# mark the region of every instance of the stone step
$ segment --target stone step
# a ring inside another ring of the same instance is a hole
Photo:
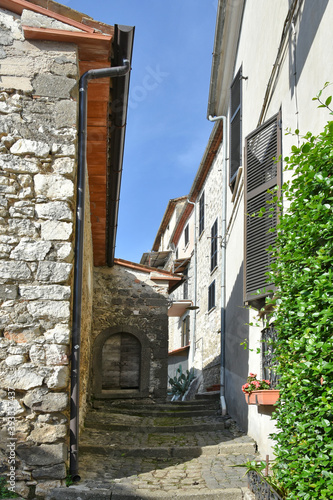
[[[111,407],[106,409],[110,415],[115,414],[123,414],[136,416],[171,417],[189,417],[202,416],[217,415],[218,410],[214,408],[188,409],[182,409],[182,408],[173,410],[173,409],[147,408],[140,408],[126,409],[119,407]]]
[[[148,500],[169,499],[174,498],[178,500],[241,500],[245,498],[247,488],[243,487],[229,488],[221,488],[213,490],[206,488],[200,489],[200,491],[192,491],[192,489],[188,491],[175,491],[169,492],[163,491],[145,492],[144,497],[140,495],[140,492],[129,492],[126,487],[120,487],[117,485],[109,489],[102,488],[98,489],[78,485],[65,488],[57,488],[50,492],[46,498],[46,500],[110,500]]]
[[[195,400],[206,400],[204,399],[211,400],[219,400],[220,398],[220,392],[218,391],[207,391],[209,392],[197,393],[195,396]]]
[[[131,403],[117,404],[107,401],[95,400],[93,404],[93,409],[103,409],[111,411],[132,412],[134,411],[142,413],[142,412],[155,414],[160,412],[199,411],[206,410],[208,409],[218,411],[219,409],[219,400],[206,400],[202,399],[202,400],[187,402],[177,402],[151,405],[139,404],[129,404]]]
[[[192,424],[164,425],[153,425],[155,426],[137,425],[134,430],[139,433],[150,433],[154,432],[165,433],[171,433],[204,432],[216,431],[225,429],[225,424],[222,422],[218,423],[205,424],[203,423]],[[131,424],[113,424],[105,421],[97,420],[93,418],[89,419],[87,418],[85,422],[85,427],[87,428],[108,431],[128,432],[133,428]]]
[[[203,455],[208,456],[227,455],[235,453],[246,455],[254,454],[254,448],[252,444],[244,443],[235,445],[231,444],[224,444],[212,446],[206,446],[202,447],[198,446],[170,447],[124,447],[118,448],[110,446],[100,445],[89,445],[82,443],[80,447],[81,452],[90,455],[102,455],[115,458],[118,457],[134,457],[155,459],[162,458],[196,458]]]

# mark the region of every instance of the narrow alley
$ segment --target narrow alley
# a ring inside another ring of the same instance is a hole
[[[105,400],[95,401],[94,407],[88,414],[81,440],[80,453],[80,482],[67,488],[59,488],[50,493],[48,500],[92,499],[96,500],[109,499],[130,500],[166,498],[188,499],[190,498],[236,500],[245,498],[248,491],[244,468],[231,467],[256,458],[254,441],[240,431],[230,417],[221,417],[219,409],[219,393],[206,394],[193,401],[177,403],[153,404],[135,400],[113,402]]]

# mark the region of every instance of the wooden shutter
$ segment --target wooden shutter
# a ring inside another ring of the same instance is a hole
[[[230,167],[229,178],[229,183],[232,189],[234,184],[239,166],[242,164],[242,153],[241,149],[242,139],[241,135],[242,133],[241,127],[242,115],[242,68],[240,68],[233,81],[230,88],[230,158],[229,163]]]
[[[213,271],[217,265],[217,256],[218,246],[217,223],[217,218],[211,229],[211,269],[209,270]]]
[[[203,192],[200,198],[199,203],[199,236],[200,236],[204,229],[204,219],[205,205],[205,201],[204,192]]]
[[[245,302],[254,303],[268,294],[267,289],[272,289],[272,285],[268,283],[266,274],[270,269],[270,265],[273,259],[267,249],[275,240],[275,232],[268,231],[277,225],[277,203],[268,204],[276,195],[280,195],[280,191],[271,194],[266,191],[281,185],[281,162],[273,159],[279,157],[281,153],[281,116],[279,112],[278,114],[258,128],[245,138],[245,235],[244,298]],[[267,208],[264,216],[260,217],[256,216],[262,207]],[[255,292],[266,289],[259,294]],[[271,207],[274,211],[268,211]]]

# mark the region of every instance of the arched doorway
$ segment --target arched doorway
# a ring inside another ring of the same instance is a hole
[[[140,342],[135,336],[128,333],[118,333],[108,338],[104,344],[102,351],[102,390],[129,389],[139,389],[140,383],[141,346]]]
[[[141,398],[149,396],[149,383],[150,373],[151,351],[146,333],[130,325],[118,325],[103,330],[96,338],[94,344],[94,348],[92,372],[92,393],[95,398],[108,398],[112,399],[137,397]]]

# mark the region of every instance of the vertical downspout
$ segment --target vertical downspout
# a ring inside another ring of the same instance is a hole
[[[222,414],[223,416],[227,414],[227,410],[225,398],[225,328],[226,290],[226,211],[227,189],[227,168],[226,155],[227,151],[226,144],[227,133],[226,120],[227,122],[226,116],[221,116],[213,117],[209,115],[208,120],[214,122],[218,120],[223,120],[223,157],[222,180],[222,200],[221,223],[221,240],[222,244],[221,249],[221,322],[221,353],[220,376],[220,398]]]
[[[82,293],[83,257],[85,194],[86,170],[87,116],[87,93],[89,80],[110,77],[115,77],[122,76],[128,73],[130,69],[130,64],[128,60],[124,60],[122,66],[104,68],[100,69],[90,70],[84,73],[80,79],[79,84],[79,126],[78,149],[77,200],[75,243],[74,272],[73,307],[72,342],[71,365],[71,390],[70,413],[70,471],[73,481],[77,481],[81,478],[78,473],[78,447],[79,425],[79,390],[80,366],[81,311]]]
[[[197,242],[196,219],[196,202],[191,202],[188,198],[187,202],[194,205],[194,264],[193,268],[194,282],[194,306],[197,306]],[[192,341],[192,348],[191,361],[193,367],[194,362],[196,347],[196,310],[194,310],[193,330]]]

